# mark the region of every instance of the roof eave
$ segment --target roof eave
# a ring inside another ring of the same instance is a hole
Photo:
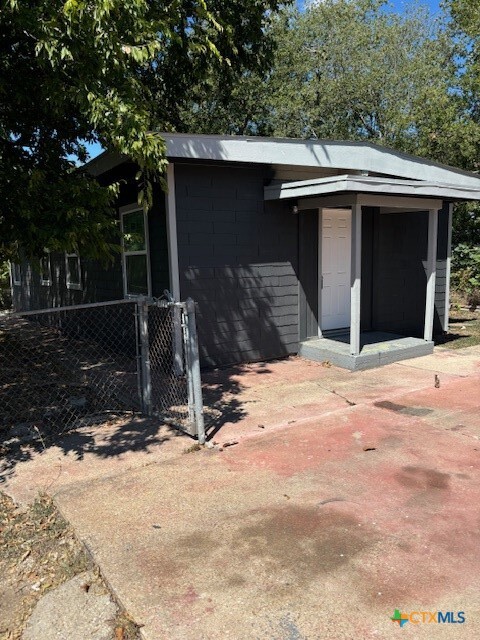
[[[282,200],[319,197],[345,193],[379,194],[387,196],[404,196],[420,198],[438,198],[452,202],[469,201],[480,201],[480,188],[465,187],[444,183],[434,183],[423,181],[373,178],[344,175],[335,177],[299,182],[282,183],[265,187],[264,192],[265,200]]]

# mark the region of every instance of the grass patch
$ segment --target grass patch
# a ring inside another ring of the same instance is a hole
[[[464,308],[453,307],[450,312],[449,333],[437,342],[452,349],[457,349],[476,345],[480,345],[480,311],[470,311]]]
[[[199,451],[203,448],[199,443],[195,443],[189,447],[185,448],[184,447],[183,453],[186,454],[187,454]]]

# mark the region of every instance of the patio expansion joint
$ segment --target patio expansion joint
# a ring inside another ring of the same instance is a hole
[[[433,375],[436,373],[440,375],[443,372],[438,369],[427,367],[423,367],[410,363],[413,361],[400,361],[393,363],[394,366],[398,366],[406,368],[412,368],[416,370],[423,371],[431,371]],[[454,377],[460,379],[464,379],[469,377],[473,374],[448,373],[449,376]]]
[[[331,416],[336,414],[340,414],[346,411],[354,411],[362,407],[366,407],[370,406],[373,410],[384,411],[389,410],[376,405],[379,403],[395,399],[412,392],[423,391],[433,387],[433,384],[428,384],[417,386],[413,389],[405,388],[401,389],[397,392],[372,399],[362,400],[355,402],[349,400],[334,390],[317,383],[317,386],[330,393],[345,400],[348,404],[345,406],[330,410],[315,416],[310,416],[305,418],[301,418],[293,422],[289,421],[278,423],[258,432],[253,432],[241,435],[237,438],[241,441],[249,440],[253,438],[260,438],[270,433],[288,429],[300,425],[307,425]],[[406,420],[423,420],[420,416],[412,416],[403,414],[402,418]],[[456,376],[453,374],[448,374],[454,378],[452,382],[457,380],[472,377],[476,377],[471,374],[463,376]],[[432,375],[436,372],[432,369]],[[446,381],[445,385],[450,384]]]

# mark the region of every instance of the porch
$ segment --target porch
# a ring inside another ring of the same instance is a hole
[[[300,342],[299,355],[317,361],[327,361],[350,370],[366,369],[405,359],[429,354],[433,351],[434,337],[448,330],[449,285],[451,246],[452,202],[477,198],[467,189],[452,188],[449,184],[430,183],[420,180],[400,180],[384,176],[342,175],[299,182],[286,182],[265,187],[265,200],[287,200],[299,218]]]
[[[300,343],[299,355],[307,359],[319,362],[328,362],[333,365],[353,371],[377,367],[403,360],[431,354],[434,346],[434,342],[414,337],[407,337],[392,333],[377,331],[361,332],[359,350],[358,354],[351,354],[350,343],[351,339],[350,332],[346,331],[329,337],[311,338]]]

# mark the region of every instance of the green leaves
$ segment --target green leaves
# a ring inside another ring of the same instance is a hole
[[[164,140],[154,132],[181,129],[185,105],[192,99],[193,87],[204,87],[213,73],[227,72],[231,80],[248,69],[258,67],[266,57],[270,44],[263,31],[270,10],[278,8],[277,0],[42,0],[20,3],[16,0],[4,1],[0,15],[0,257],[16,260],[20,253],[32,258],[39,257],[46,250],[80,250],[82,255],[108,257],[113,249],[109,240],[115,231],[114,194],[81,172],[74,171],[75,159],[86,160],[84,142],[100,142],[103,147],[130,158],[139,168],[138,184],[140,201],[148,207],[152,201],[152,183],[157,180],[164,186],[161,175],[166,166]]]

